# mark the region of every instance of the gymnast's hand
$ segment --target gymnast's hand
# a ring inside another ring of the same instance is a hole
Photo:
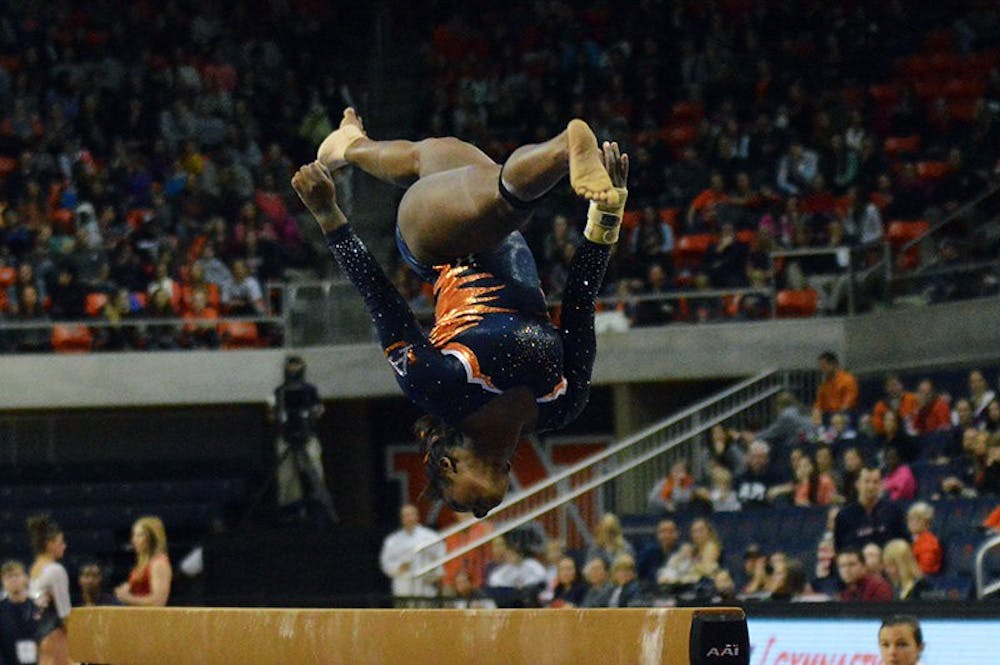
[[[328,233],[347,224],[347,220],[337,203],[335,186],[328,169],[317,161],[303,166],[293,176],[291,183],[301,200],[314,216],[324,232]]]
[[[619,188],[627,188],[627,182],[629,166],[628,154],[621,154],[617,142],[609,142],[605,141],[603,144],[602,157],[603,164],[609,175],[614,187]]]

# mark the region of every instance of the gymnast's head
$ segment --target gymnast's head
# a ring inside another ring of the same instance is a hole
[[[424,491],[424,496],[445,501],[449,507],[458,512],[472,512],[476,518],[482,518],[502,501],[509,486],[510,463],[506,461],[493,461],[486,459],[478,453],[471,438],[434,416],[424,416],[416,421],[413,431],[419,446],[428,479],[428,485]]]

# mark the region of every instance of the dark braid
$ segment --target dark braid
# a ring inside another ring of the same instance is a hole
[[[427,475],[428,484],[421,494],[421,498],[428,498],[432,500],[439,500],[443,498],[443,493],[449,482],[442,471],[440,460],[445,457],[452,448],[462,446],[464,437],[455,429],[447,424],[441,419],[432,415],[424,415],[413,424],[413,431]]]

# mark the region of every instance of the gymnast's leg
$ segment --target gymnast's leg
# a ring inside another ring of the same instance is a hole
[[[551,189],[568,173],[574,190],[587,199],[608,202],[618,196],[601,161],[601,153],[593,132],[580,120],[571,121],[565,131],[547,142],[519,147],[502,167],[472,145],[450,138],[427,139],[422,141],[376,141],[368,138],[353,109],[347,109],[339,129],[331,134],[320,147],[317,158],[329,168],[351,164],[384,181],[409,188],[400,205],[398,215],[399,230],[411,251],[422,262],[434,264],[492,248],[527,220],[532,203]]]

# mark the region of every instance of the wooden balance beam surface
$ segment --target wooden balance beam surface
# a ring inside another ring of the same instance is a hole
[[[665,665],[748,665],[749,657],[746,622],[742,610],[734,608],[474,610],[443,609],[361,609],[357,610],[85,607],[73,610],[69,625],[70,650],[73,661],[109,665],[319,665],[390,664],[423,665],[583,665],[594,664]]]

